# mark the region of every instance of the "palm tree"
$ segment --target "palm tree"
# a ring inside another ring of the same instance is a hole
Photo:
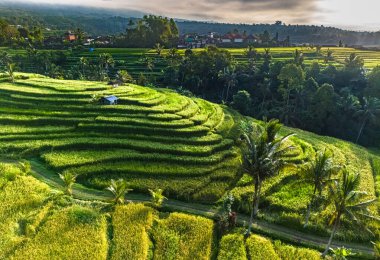
[[[163,52],[163,47],[160,43],[156,43],[154,47],[154,49],[159,57],[160,55],[161,57],[162,50]]]
[[[380,101],[376,98],[370,97],[368,98],[363,98],[364,103],[363,104],[362,108],[355,113],[355,116],[357,116],[362,119],[361,127],[360,127],[356,141],[357,144],[359,140],[365,127],[368,122],[375,121],[377,118],[377,116],[380,112]]]
[[[253,177],[255,189],[254,188],[253,203],[249,226],[247,234],[251,233],[253,219],[257,217],[259,204],[260,200],[262,183],[267,179],[279,173],[280,170],[288,164],[283,159],[286,152],[287,152],[294,147],[285,144],[285,141],[294,134],[289,134],[283,137],[277,137],[278,133],[282,126],[278,120],[270,120],[269,122],[265,122],[263,131],[262,132],[257,139],[254,139],[252,127],[245,127],[243,134],[243,138],[246,143],[246,150],[244,153],[244,170]]]
[[[330,61],[333,61],[334,59],[333,55],[333,51],[332,51],[329,49],[328,49],[325,57],[324,60],[326,64]]]
[[[63,174],[59,174],[60,179],[64,182],[65,188],[65,193],[70,196],[72,195],[72,187],[76,181],[77,176],[69,172],[67,172]]]
[[[110,186],[105,189],[109,190],[114,196],[114,197],[112,201],[115,204],[124,204],[125,200],[125,195],[132,190],[127,188],[127,183],[124,179],[120,179],[116,181],[113,179],[112,178]]]
[[[15,63],[13,63],[13,61],[12,57],[8,53],[4,51],[0,56],[0,63],[6,68],[6,72],[7,72],[11,82],[14,83],[15,80],[14,75]]]
[[[236,80],[237,75],[234,67],[227,67],[229,68],[225,68],[219,75],[225,82],[225,84],[227,88],[226,92],[226,96],[224,97],[224,101],[227,102],[229,98],[229,94],[231,89],[235,87],[237,83],[237,78]]]
[[[149,191],[152,197],[152,202],[156,207],[160,207],[165,199],[166,201],[167,199],[163,194],[163,190],[161,189],[153,190],[149,189]]]
[[[107,53],[103,53],[99,55],[99,63],[100,67],[104,69],[108,72],[110,67],[114,66],[115,62],[111,54]]]
[[[306,181],[307,181],[313,184],[313,192],[309,204],[308,204],[306,217],[304,227],[308,225],[309,218],[310,216],[311,208],[317,198],[321,196],[323,189],[329,180],[333,172],[336,172],[337,168],[333,163],[332,154],[325,150],[322,152],[318,153],[314,161],[308,164],[305,172],[306,174]],[[317,194],[318,191],[318,196]]]
[[[85,70],[87,66],[89,63],[87,58],[85,57],[81,57],[80,60],[80,64],[82,72],[82,76],[85,77]]]
[[[332,182],[332,185],[330,185],[330,194],[329,201],[333,204],[334,208],[333,216],[330,222],[334,224],[330,237],[325,250],[321,256],[326,256],[330,248],[333,239],[339,227],[340,221],[342,216],[345,216],[350,219],[354,222],[359,224],[365,227],[359,218],[369,218],[373,219],[380,220],[373,216],[371,214],[367,207],[377,201],[374,199],[363,201],[361,199],[367,195],[367,193],[363,191],[358,191],[359,186],[360,182],[360,175],[356,173],[351,173],[345,167],[342,172],[342,176],[340,180],[336,180]],[[368,231],[371,232],[368,228],[364,228]]]
[[[372,242],[374,246],[375,257],[376,259],[380,259],[380,241],[376,242]]]

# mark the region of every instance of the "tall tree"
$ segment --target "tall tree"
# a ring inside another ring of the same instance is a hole
[[[14,83],[15,79],[14,75],[15,63],[13,63],[13,59],[10,55],[10,54],[5,51],[1,53],[0,58],[0,62],[5,68],[6,72],[8,75],[11,82]]]
[[[254,179],[254,188],[253,203],[249,225],[248,235],[251,231],[253,219],[257,217],[261,194],[262,183],[267,179],[279,173],[280,170],[287,165],[286,161],[284,160],[284,156],[289,150],[293,148],[285,143],[293,134],[289,134],[282,137],[278,137],[278,133],[282,126],[278,120],[270,120],[269,122],[265,122],[262,133],[256,138],[255,138],[253,129],[251,125],[243,125],[243,139],[245,140],[246,146],[244,153],[244,170]]]
[[[368,97],[370,98],[363,98],[363,101],[362,108],[356,112],[355,116],[362,119],[361,125],[359,129],[358,135],[356,139],[356,143],[358,143],[365,127],[367,123],[371,122],[375,122],[378,120],[378,116],[380,113],[380,100],[376,98]]]
[[[305,73],[301,67],[295,64],[287,64],[282,68],[278,77],[282,84],[279,90],[281,93],[285,102],[284,117],[285,124],[288,124],[291,111],[291,107],[290,98],[292,92],[301,92],[304,86],[305,77]]]
[[[318,197],[321,197],[324,188],[330,179],[333,172],[336,172],[337,168],[333,163],[333,158],[331,152],[325,150],[318,153],[313,161],[306,165],[305,177],[307,182],[312,183],[313,187],[313,192],[311,196],[310,200],[308,204],[307,210],[304,227],[307,227],[309,220],[311,209]]]
[[[360,183],[360,175],[356,173],[352,173],[344,168],[340,179],[333,181],[330,187],[330,191],[329,200],[332,204],[334,208],[334,213],[332,218],[329,224],[333,224],[333,228],[328,242],[322,256],[326,256],[331,246],[332,241],[339,227],[341,219],[344,216],[356,223],[360,225],[370,232],[370,231],[360,219],[366,218],[372,219],[380,221],[379,219],[372,215],[368,208],[372,204],[376,202],[376,199],[363,200],[368,194],[364,191],[360,191],[358,190]]]

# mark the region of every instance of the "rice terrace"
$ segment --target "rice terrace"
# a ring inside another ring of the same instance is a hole
[[[54,6],[42,0],[34,1],[0,2],[0,259],[193,260],[239,260],[380,259],[380,34],[361,22],[352,18],[358,27],[323,18],[315,6],[318,1],[283,4],[276,0],[267,6],[257,1],[234,1],[244,16],[235,17],[231,1],[208,3],[209,9],[187,1],[170,5],[164,0],[136,5],[133,1],[97,1],[93,3],[83,0]],[[305,18],[299,7],[318,15]],[[349,12],[343,8],[329,13],[338,16]],[[231,20],[217,16],[209,10],[218,11]],[[175,18],[153,15],[149,12],[168,14]],[[288,22],[266,20],[268,15]],[[333,0],[328,8],[333,8],[338,0]]]

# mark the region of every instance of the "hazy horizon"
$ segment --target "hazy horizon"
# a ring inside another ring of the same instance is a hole
[[[321,25],[339,27],[344,29],[359,30],[380,31],[380,17],[376,14],[380,7],[380,2],[375,2],[375,0],[364,0],[360,1],[348,0],[311,0],[307,1],[301,0],[212,0],[195,2],[187,0],[178,1],[176,0],[146,0],[143,2],[137,2],[133,0],[67,0],[62,4],[62,1],[52,0],[3,0],[4,3],[18,3],[22,2],[48,5],[68,5],[104,8],[118,10],[131,10],[161,15],[181,19],[216,22],[239,23],[272,23],[277,20],[280,20],[287,24]]]

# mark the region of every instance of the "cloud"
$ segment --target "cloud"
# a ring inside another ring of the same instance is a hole
[[[224,22],[251,23],[272,23],[276,20],[281,20],[287,23],[313,23],[318,12],[318,2],[324,0],[139,0],[64,0],[65,4],[92,6],[119,9],[130,9],[177,18],[204,20],[210,20]],[[15,0],[17,1],[38,2],[62,4],[61,0]]]

